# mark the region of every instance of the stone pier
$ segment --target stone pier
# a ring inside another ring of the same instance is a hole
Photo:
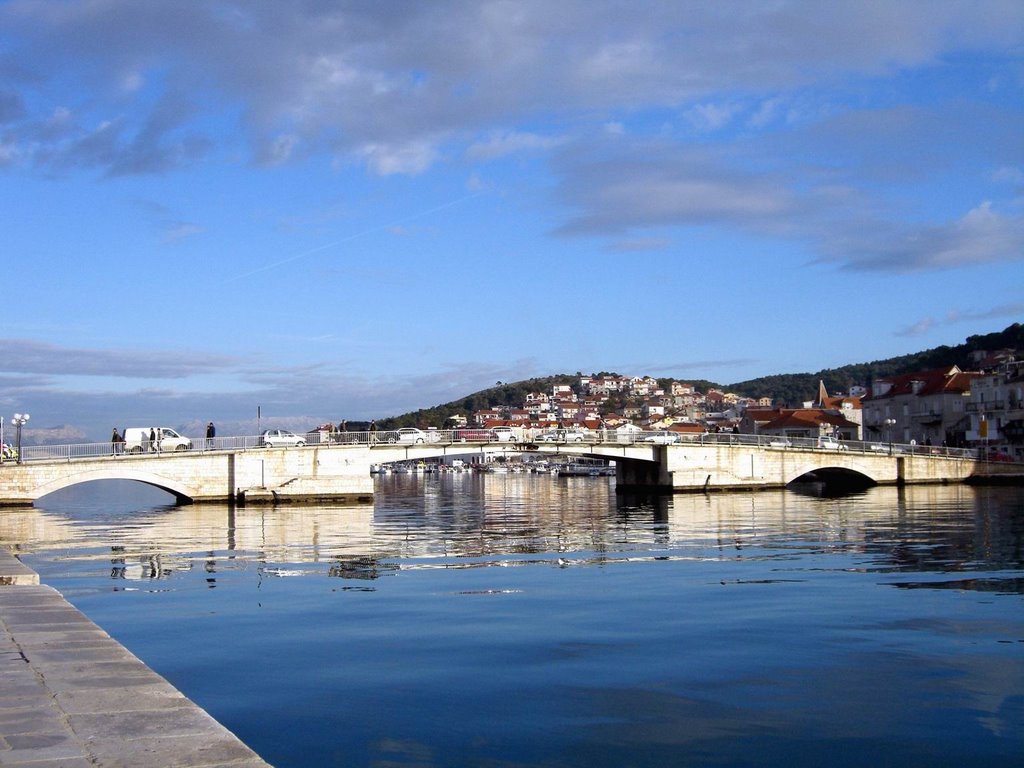
[[[224,727],[103,631],[50,587],[39,585],[38,576],[0,545],[0,766],[7,768],[95,768],[99,766],[135,768],[269,768],[268,764]]]

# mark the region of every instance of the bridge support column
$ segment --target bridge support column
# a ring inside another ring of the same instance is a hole
[[[673,491],[672,485],[663,470],[663,464],[646,461],[631,460],[627,459],[623,460],[619,459],[616,463],[616,490],[639,490],[665,492]]]

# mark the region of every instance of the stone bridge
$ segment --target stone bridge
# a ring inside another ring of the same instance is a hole
[[[94,480],[134,480],[166,490],[182,503],[210,501],[248,503],[303,501],[370,501],[374,492],[370,466],[384,463],[455,458],[485,461],[496,454],[509,458],[554,454],[605,459],[615,462],[618,487],[664,491],[697,491],[781,488],[803,478],[844,485],[949,483],[972,482],[1024,482],[1024,464],[990,462],[970,452],[909,446],[888,446],[848,443],[839,450],[821,449],[812,441],[770,441],[763,437],[744,435],[706,435],[665,443],[623,440],[607,435],[590,437],[579,442],[536,443],[528,442],[443,442],[371,444],[368,439],[346,443],[279,448],[257,447],[201,449],[177,452],[123,455],[97,455],[77,457],[48,446],[46,455],[0,464],[0,505],[27,505],[54,491]]]

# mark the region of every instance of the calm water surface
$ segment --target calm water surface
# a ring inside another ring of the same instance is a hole
[[[826,499],[790,492],[618,499],[609,479],[463,475],[392,476],[380,481],[374,506],[233,509],[218,505],[163,507],[122,485],[105,484],[45,499],[39,510],[0,514],[0,542],[16,545],[28,565],[104,628],[276,766],[812,766],[1018,766],[1024,751],[1024,488],[877,488],[852,498]]]

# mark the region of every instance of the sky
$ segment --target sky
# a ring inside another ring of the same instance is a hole
[[[303,430],[325,421],[378,418],[445,403],[500,382],[581,371],[733,382],[779,373],[809,372],[954,344],[1024,319],[1024,6],[1019,0],[620,2],[616,0],[379,2],[192,0],[0,0],[0,266],[4,284],[0,329],[0,415],[32,414],[25,434],[62,433],[70,440],[106,439],[112,427],[165,424],[194,432],[213,419],[223,434],[253,433],[259,424]]]

